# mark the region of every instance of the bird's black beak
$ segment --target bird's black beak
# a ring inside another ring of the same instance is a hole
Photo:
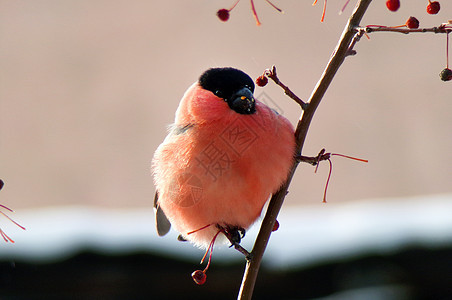
[[[238,113],[243,114],[253,114],[255,111],[255,98],[254,100],[253,94],[249,88],[242,88],[231,96],[231,98],[227,101],[231,109],[232,109]]]

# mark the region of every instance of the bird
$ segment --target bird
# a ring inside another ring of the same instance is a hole
[[[151,165],[156,192],[154,202],[156,227],[159,237],[167,234],[172,226],[180,233],[179,240],[186,240],[201,248],[208,248],[219,234],[224,242],[239,243],[248,228],[258,220],[267,201],[284,183],[295,160],[295,145],[294,128],[288,119],[254,97],[255,82],[245,72],[231,67],[218,67],[208,69],[185,92],[176,111],[174,123],[168,127],[168,134],[155,152]]]

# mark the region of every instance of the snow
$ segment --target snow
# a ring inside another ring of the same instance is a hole
[[[289,268],[314,264],[327,260],[343,259],[368,253],[389,253],[413,245],[428,247],[440,247],[452,245],[452,194],[445,194],[391,199],[372,199],[341,204],[333,203],[294,207],[284,207],[279,216],[280,229],[272,234],[264,259],[266,265],[273,268]],[[6,260],[55,261],[66,258],[80,251],[88,249],[110,254],[125,254],[137,251],[146,251],[166,256],[199,261],[203,254],[203,250],[198,249],[187,243],[176,241],[177,233],[172,230],[168,236],[160,237],[155,233],[152,209],[107,209],[79,206],[53,207],[10,213],[11,217],[27,228],[24,232],[4,218],[0,218],[0,226],[16,243],[0,242],[0,259]],[[243,259],[238,252],[226,246],[215,247],[213,260],[224,262]],[[250,251],[259,226],[255,225],[247,234],[241,244]]]

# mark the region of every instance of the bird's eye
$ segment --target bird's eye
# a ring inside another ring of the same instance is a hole
[[[221,98],[225,98],[224,97],[223,93],[219,90],[215,90],[214,93],[217,97]]]

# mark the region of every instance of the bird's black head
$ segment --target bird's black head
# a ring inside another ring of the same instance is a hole
[[[199,83],[201,87],[214,93],[216,96],[221,98],[228,103],[229,107],[238,113],[243,114],[253,114],[255,111],[255,101],[253,96],[254,88],[254,82],[247,74],[237,69],[228,67],[224,68],[213,68],[209,69],[202,74],[199,79]]]

